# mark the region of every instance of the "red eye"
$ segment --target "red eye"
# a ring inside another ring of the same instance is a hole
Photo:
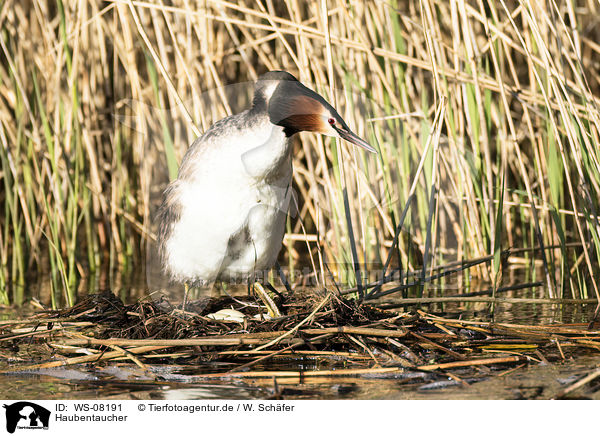
[[[334,125],[335,124],[335,120],[334,118],[330,118],[329,117],[328,122],[330,125]]]

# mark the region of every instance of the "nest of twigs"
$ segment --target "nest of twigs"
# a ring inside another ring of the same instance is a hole
[[[12,347],[41,342],[55,352],[46,362],[19,366],[18,371],[86,363],[99,363],[114,360],[129,360],[144,368],[151,364],[193,364],[219,361],[222,365],[208,368],[194,375],[198,379],[214,378],[249,377],[261,378],[324,376],[357,376],[400,377],[404,374],[419,372],[465,383],[494,374],[503,374],[532,363],[564,360],[577,350],[600,351],[600,330],[587,330],[584,324],[532,326],[444,318],[421,311],[399,312],[385,310],[331,293],[304,299],[288,297],[281,305],[286,315],[273,319],[259,319],[263,309],[250,297],[228,297],[190,302],[184,311],[163,300],[147,301],[126,305],[111,292],[88,296],[71,309],[41,312],[34,319],[3,322],[0,343]],[[268,370],[270,362],[285,359],[289,362],[317,357],[320,362],[329,362],[322,367],[307,371],[291,367],[291,371]],[[213,320],[208,315],[223,309],[235,310],[245,315],[242,321]],[[261,370],[251,370],[259,362]]]

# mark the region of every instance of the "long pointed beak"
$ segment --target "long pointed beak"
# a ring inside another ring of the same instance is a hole
[[[345,140],[354,144],[372,153],[377,153],[376,149],[371,146],[371,145],[361,138],[348,129],[341,127],[335,127],[336,132],[337,131],[341,138],[345,139]]]

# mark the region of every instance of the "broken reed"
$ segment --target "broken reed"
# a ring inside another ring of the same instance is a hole
[[[331,139],[304,133],[294,152],[295,188],[298,194],[298,217],[290,217],[282,260],[292,271],[308,264],[325,276],[326,264],[345,265],[332,271],[341,281],[356,286],[357,264],[378,266],[386,260],[403,208],[411,192],[415,197],[403,226],[394,265],[410,272],[421,267],[410,253],[423,252],[428,269],[443,262],[494,255],[494,261],[464,275],[463,285],[474,275],[501,284],[500,252],[508,247],[559,246],[525,256],[531,270],[525,280],[543,280],[549,297],[589,298],[598,295],[594,273],[598,272],[600,173],[598,153],[599,114],[598,105],[599,72],[594,60],[600,51],[598,30],[592,25],[600,6],[592,0],[577,4],[525,1],[440,2],[426,1],[357,2],[289,0],[285,2],[208,0],[201,5],[177,0],[168,5],[131,1],[6,1],[0,7],[0,205],[0,303],[21,302],[25,285],[41,275],[51,275],[53,307],[72,303],[78,279],[102,270],[141,268],[151,239],[153,212],[188,145],[214,121],[248,104],[246,92],[228,92],[225,85],[251,81],[268,69],[286,69],[327,97],[356,131],[380,151],[373,157]],[[438,291],[421,287],[419,294],[439,295]],[[581,242],[581,250],[566,249],[570,242]],[[543,277],[533,264],[541,259]]]

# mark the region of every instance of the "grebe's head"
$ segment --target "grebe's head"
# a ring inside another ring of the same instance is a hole
[[[301,83],[292,75],[284,71],[271,71],[259,77],[256,84],[253,105],[257,108],[264,108],[268,113],[271,122],[276,125],[282,126],[286,135],[290,136],[301,131],[317,132],[325,135],[344,139],[370,152],[377,153],[372,146],[352,132],[345,122],[338,113],[324,98]]]

